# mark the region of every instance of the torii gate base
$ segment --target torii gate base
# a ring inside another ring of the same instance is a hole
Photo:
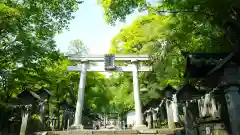
[[[136,115],[135,124],[133,128],[134,129],[143,129],[147,127],[143,124],[143,122],[142,109],[140,99],[140,94],[138,78],[138,71],[147,72],[147,71],[151,71],[151,67],[143,66],[141,66],[137,63],[140,61],[149,61],[151,56],[147,55],[118,55],[114,57],[114,60],[110,60],[111,63],[108,65],[114,66],[115,70],[112,71],[119,72],[132,72],[133,76],[134,97],[135,109],[135,117]],[[81,72],[79,87],[78,94],[78,98],[76,106],[75,119],[74,124],[69,128],[72,129],[83,129],[82,120],[82,114],[84,98],[84,93],[86,78],[86,73],[89,72],[106,72],[105,67],[103,66],[95,66],[88,63],[91,62],[107,62],[104,60],[106,60],[104,55],[93,55],[85,56],[71,55],[67,55],[70,60],[81,61],[82,65],[80,66],[70,66],[68,67],[68,71],[74,71]],[[119,66],[115,67],[114,62],[115,61],[131,62],[132,64],[133,65],[123,66]]]

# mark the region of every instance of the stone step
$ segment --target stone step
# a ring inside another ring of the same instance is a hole
[[[139,130],[81,130],[61,131],[48,131],[46,135],[175,135],[176,133],[176,131],[180,131],[184,129],[182,128],[178,128],[180,129],[157,129]],[[39,132],[34,135],[42,135],[43,132]]]

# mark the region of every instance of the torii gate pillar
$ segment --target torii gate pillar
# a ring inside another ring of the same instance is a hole
[[[132,74],[133,76],[133,81],[134,95],[135,111],[135,122],[136,122],[133,128],[139,128],[146,127],[143,123],[142,107],[141,105],[140,96],[139,82],[138,77],[138,62],[139,61],[135,60],[133,62],[132,60],[133,68]]]
[[[87,60],[80,61],[82,62],[82,68],[80,76],[80,79],[78,91],[78,97],[76,106],[75,115],[74,123],[71,127],[71,128],[76,129],[83,129],[82,120],[83,107],[84,103],[84,95],[85,91],[86,79],[87,70],[88,62]]]

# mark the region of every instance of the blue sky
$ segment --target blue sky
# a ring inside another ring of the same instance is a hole
[[[67,52],[68,50],[68,46],[70,41],[77,39],[79,39],[83,41],[85,45],[89,48],[89,54],[104,54],[109,51],[110,46],[110,42],[113,37],[117,34],[118,34],[121,28],[126,25],[130,25],[133,20],[138,16],[141,14],[139,13],[135,13],[131,15],[128,16],[126,22],[124,23],[119,23],[118,22],[116,26],[111,26],[107,24],[106,23],[104,19],[104,13],[102,7],[97,2],[97,0],[87,0],[83,2],[85,3],[79,5],[79,10],[73,14],[75,17],[75,19],[71,20],[70,27],[69,25],[70,30],[68,31],[66,30],[61,33],[57,35],[56,34],[55,40],[57,44],[57,48],[59,48],[61,52]]]

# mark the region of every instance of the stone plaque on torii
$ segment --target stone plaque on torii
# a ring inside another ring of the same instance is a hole
[[[92,55],[82,56],[74,54],[69,54],[65,55],[67,56],[69,60],[77,61],[81,62],[81,65],[73,66],[68,66],[67,70],[70,71],[77,72],[81,72],[79,85],[78,94],[78,98],[76,106],[75,116],[74,123],[71,127],[73,129],[83,129],[82,120],[82,114],[84,98],[84,92],[86,80],[86,73],[89,72],[106,72],[110,71],[121,72],[132,72],[133,76],[134,99],[135,107],[135,112],[136,122],[134,128],[141,128],[146,127],[143,123],[142,109],[140,99],[140,94],[138,78],[138,71],[143,72],[147,72],[152,70],[153,69],[149,66],[143,66],[138,63],[141,61],[149,61],[150,59],[150,55],[114,55],[110,54],[102,55]],[[125,66],[117,66],[113,63],[116,61],[129,62],[133,63],[132,64]],[[88,64],[91,62],[104,62],[105,65],[103,66]]]

